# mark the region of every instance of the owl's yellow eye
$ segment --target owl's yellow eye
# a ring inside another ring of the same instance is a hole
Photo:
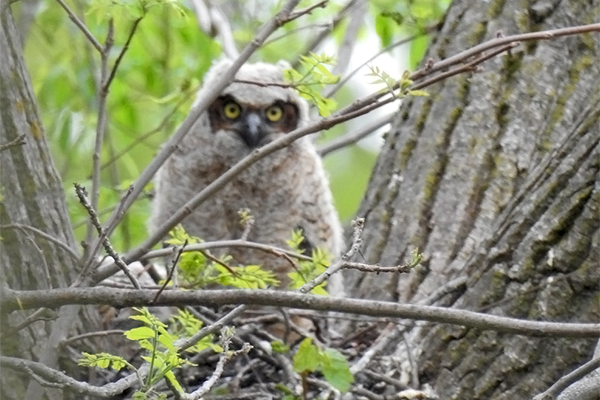
[[[241,107],[236,103],[232,101],[228,101],[230,102],[225,103],[223,107],[223,112],[226,118],[233,120],[239,117],[239,116],[241,112]]]
[[[269,121],[273,122],[277,122],[282,119],[283,114],[283,110],[280,106],[276,105],[269,107],[266,111],[266,116]]]

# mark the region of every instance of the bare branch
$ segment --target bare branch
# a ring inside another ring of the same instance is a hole
[[[572,372],[562,377],[547,390],[544,392],[535,396],[532,400],[555,400],[563,391],[576,382],[580,380],[600,367],[600,357],[596,357],[581,366]]]
[[[96,49],[100,54],[104,51],[103,47],[96,39],[86,26],[73,12],[63,0],[56,0],[59,4],[67,13],[69,17],[75,24],[83,33],[89,41]]]
[[[535,321],[477,313],[472,311],[439,307],[345,298],[334,298],[273,290],[253,290],[234,289],[226,290],[165,291],[157,301],[155,306],[184,306],[199,305],[212,307],[243,304],[235,309],[243,308],[247,305],[270,306],[274,304],[284,307],[365,315],[383,318],[401,318],[459,325],[474,328],[528,336],[545,337],[557,337],[596,338],[600,337],[600,323],[566,323]],[[0,299],[0,307],[7,312],[43,307],[58,307],[70,304],[88,305],[95,304],[107,304],[117,308],[147,305],[153,297],[153,293],[146,290],[128,290],[105,288],[63,289],[25,291],[4,290]]]
[[[224,326],[228,324],[243,313],[247,309],[247,305],[239,305],[231,311],[221,318],[210,325],[202,328],[194,335],[183,342],[179,344],[180,351],[183,351],[199,342],[203,338],[211,334],[219,332]]]
[[[282,24],[299,18],[303,16],[304,15],[309,14],[314,10],[317,8],[325,8],[328,2],[328,0],[323,0],[311,5],[306,7],[300,10],[295,11],[289,14],[288,18],[280,21]]]
[[[328,267],[327,269],[313,280],[306,283],[298,289],[298,292],[303,293],[308,293],[313,289],[329,279],[334,274],[341,270],[349,259],[359,250],[362,243],[362,233],[364,226],[365,218],[358,218],[352,222],[353,230],[353,241],[351,246],[347,253],[343,255],[341,259]]]
[[[398,41],[391,44],[378,52],[355,69],[351,73],[347,75],[338,82],[335,86],[330,89],[326,89],[324,96],[328,97],[332,96],[352,78],[362,68],[373,61],[377,58],[384,54],[389,52],[395,48],[405,44],[409,43],[419,37],[427,34],[434,31],[439,26],[436,24],[431,26],[424,28],[423,32]]]
[[[368,9],[366,0],[358,0],[357,3],[351,12],[348,24],[345,30],[343,39],[337,51],[337,61],[333,71],[334,75],[345,73],[345,72],[350,64],[350,60],[354,49],[359,32],[365,21],[365,15]]]
[[[26,134],[21,134],[15,139],[7,143],[0,145],[0,152],[2,152],[16,146],[18,146],[26,144],[26,139],[25,141]]]
[[[342,268],[347,269],[354,269],[362,272],[381,273],[406,273],[411,271],[412,267],[408,264],[389,267],[384,267],[377,265],[373,265],[361,263],[353,262],[344,262]]]
[[[174,258],[170,269],[166,279],[163,284],[158,291],[155,296],[151,303],[151,304],[155,303],[160,295],[165,289],[169,283],[172,279],[174,271],[177,267],[177,264],[184,250],[188,243],[188,240],[186,239],[183,245],[178,248],[173,248],[172,251],[178,251]]]
[[[41,363],[12,357],[0,356],[0,366],[23,372],[32,376],[37,376],[34,379],[40,378],[53,384],[59,384],[76,392],[106,398],[115,396],[130,388],[138,381],[136,375],[132,374],[113,383],[109,383],[99,387],[83,382],[78,381],[57,370],[51,368]],[[146,365],[139,369],[140,376],[145,376],[149,369]]]
[[[218,362],[214,370],[209,379],[207,379],[199,389],[189,394],[179,394],[179,397],[183,400],[198,400],[208,393],[223,373],[225,364],[237,356],[248,353],[252,348],[252,346],[246,343],[243,345],[242,349],[232,352],[229,351],[229,346],[231,339],[226,337],[222,341],[222,343],[224,350],[221,354]]]
[[[215,31],[219,39],[225,55],[229,58],[234,59],[240,55],[235,43],[232,29],[227,18],[219,6],[214,4],[209,0],[193,0],[191,1],[200,29],[206,34],[213,37]]]
[[[128,278],[136,289],[141,289],[141,287],[137,280],[131,273],[128,267],[117,252],[115,251],[106,235],[95,211],[90,204],[84,187],[76,183],[74,184],[77,195],[81,203],[87,211],[93,225],[97,230],[99,237],[102,238],[102,243],[108,255],[112,257],[116,264]]]
[[[100,66],[100,82],[97,88],[98,110],[94,148],[92,156],[92,169],[91,208],[97,211],[99,207],[100,185],[100,172],[102,148],[104,138],[106,130],[108,116],[107,111],[107,102],[108,88],[105,84],[108,74],[108,61],[110,52],[114,42],[114,21],[110,17],[105,43],[100,54],[101,61]],[[100,240],[96,241],[96,246],[90,247],[93,239],[93,233],[94,227],[91,219],[87,225],[84,250],[84,259],[87,259],[83,269],[86,272],[90,267],[93,259],[89,254],[95,254],[99,247]],[[95,251],[89,251],[93,248]]]
[[[42,238],[58,246],[64,250],[75,260],[79,260],[79,256],[77,252],[71,248],[65,243],[59,240],[55,237],[48,234],[32,226],[15,223],[15,224],[0,225],[0,229],[16,229],[20,230],[24,232],[29,231]]]
[[[365,126],[354,131],[351,131],[337,138],[327,142],[320,146],[319,146],[317,150],[321,157],[324,157],[330,153],[356,143],[362,139],[370,135],[380,128],[390,123],[393,119],[395,115],[387,115],[382,118],[380,118]]]
[[[108,76],[104,82],[102,82],[102,89],[104,93],[107,93],[110,86],[116,74],[118,68],[125,54],[129,48],[129,46],[138,26],[142,19],[141,17],[134,20],[130,31],[125,43],[116,59],[114,64]],[[109,48],[105,49],[106,53],[108,53]]]

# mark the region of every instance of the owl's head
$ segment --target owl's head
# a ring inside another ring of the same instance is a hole
[[[305,124],[307,118],[308,108],[306,103],[292,88],[277,86],[285,83],[283,77],[283,70],[290,67],[285,61],[275,64],[259,63],[243,65],[236,75],[235,81],[225,88],[221,94],[209,108],[207,112],[212,132],[221,132],[232,133],[250,149],[263,145]],[[203,90],[208,90],[219,75],[225,72],[233,62],[229,60],[224,60],[215,64],[205,76]]]

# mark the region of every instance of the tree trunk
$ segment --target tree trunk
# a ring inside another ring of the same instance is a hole
[[[68,287],[77,275],[78,264],[77,251],[67,210],[62,183],[53,165],[27,71],[22,56],[22,49],[10,10],[3,10],[0,14],[0,146],[13,142],[23,135],[25,143],[4,148],[0,155],[0,269],[2,276],[2,288],[26,290]],[[32,313],[16,312],[9,315],[0,312],[0,324],[3,333],[0,348],[2,355],[19,357],[43,362],[52,367],[58,366],[60,340],[73,331],[76,325],[89,327],[92,323],[95,312],[85,312],[79,307],[64,307],[57,316],[49,311],[41,315],[44,319],[38,320],[19,330],[11,329],[24,321]],[[18,375],[9,370],[3,370],[0,379],[0,398],[5,399],[32,399],[41,396],[41,387],[26,376]],[[62,398],[61,392],[55,392],[53,398]],[[72,376],[81,375],[70,370]]]
[[[362,254],[370,264],[397,265],[409,258],[411,249],[417,247],[425,256],[424,268],[393,278],[384,274],[350,273],[347,278],[348,292],[358,297],[415,303],[456,277],[468,277],[465,291],[444,300],[446,306],[535,320],[593,322],[599,321],[600,244],[598,211],[600,207],[599,159],[600,119],[600,40],[596,33],[522,44],[510,53],[489,60],[479,73],[451,78],[430,88],[430,97],[407,99],[400,109],[380,155],[358,215],[367,217]],[[429,324],[413,330],[407,336],[418,367],[420,382],[430,384],[442,399],[524,399],[546,389],[551,383],[592,357],[594,340],[538,339],[443,325]],[[441,59],[496,36],[594,23],[600,1],[527,1],[529,8],[514,0],[494,1],[454,0],[426,58]]]

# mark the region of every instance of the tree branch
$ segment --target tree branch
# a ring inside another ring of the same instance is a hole
[[[3,144],[0,145],[0,152],[2,152],[16,146],[18,146],[26,144],[26,134],[21,134],[15,139],[7,143]]]
[[[106,384],[100,387],[94,386],[85,382],[81,382],[59,371],[49,367],[41,363],[12,357],[0,356],[0,366],[24,372],[35,378],[33,379],[41,378],[45,381],[52,382],[52,384],[59,384],[76,392],[82,394],[92,395],[105,398],[116,396],[131,387],[138,382],[138,378],[136,374],[131,374],[123,378],[116,382]],[[148,371],[147,365],[139,369],[140,376],[144,376]]]
[[[199,305],[213,307],[227,305],[247,305],[270,306],[274,304],[284,307],[355,314],[385,318],[401,318],[459,325],[474,328],[528,336],[545,337],[561,337],[596,338],[600,337],[600,323],[567,323],[534,321],[477,313],[472,311],[430,306],[366,300],[324,297],[284,291],[231,289],[223,290],[165,291],[156,302],[155,306],[182,306]],[[6,312],[43,307],[52,308],[70,304],[89,305],[107,304],[117,308],[140,306],[145,306],[154,298],[154,292],[149,290],[127,290],[107,288],[87,288],[83,289],[61,289],[26,291],[4,290],[0,302],[0,307]]]
[[[586,363],[558,380],[549,389],[533,398],[533,400],[555,400],[558,396],[561,393],[570,386],[592,372],[600,367],[600,357],[596,357]]]
[[[113,248],[99,220],[95,211],[90,204],[84,187],[76,183],[74,185],[80,202],[89,214],[92,225],[96,228],[101,241],[108,255],[112,257],[115,263],[128,278],[136,289],[142,289],[136,278],[131,273],[128,267],[117,252]]]
[[[66,11],[69,17],[75,24],[83,33],[89,41],[96,49],[99,53],[103,53],[103,47],[96,39],[86,26],[73,12],[63,0],[56,0],[61,7]]]

